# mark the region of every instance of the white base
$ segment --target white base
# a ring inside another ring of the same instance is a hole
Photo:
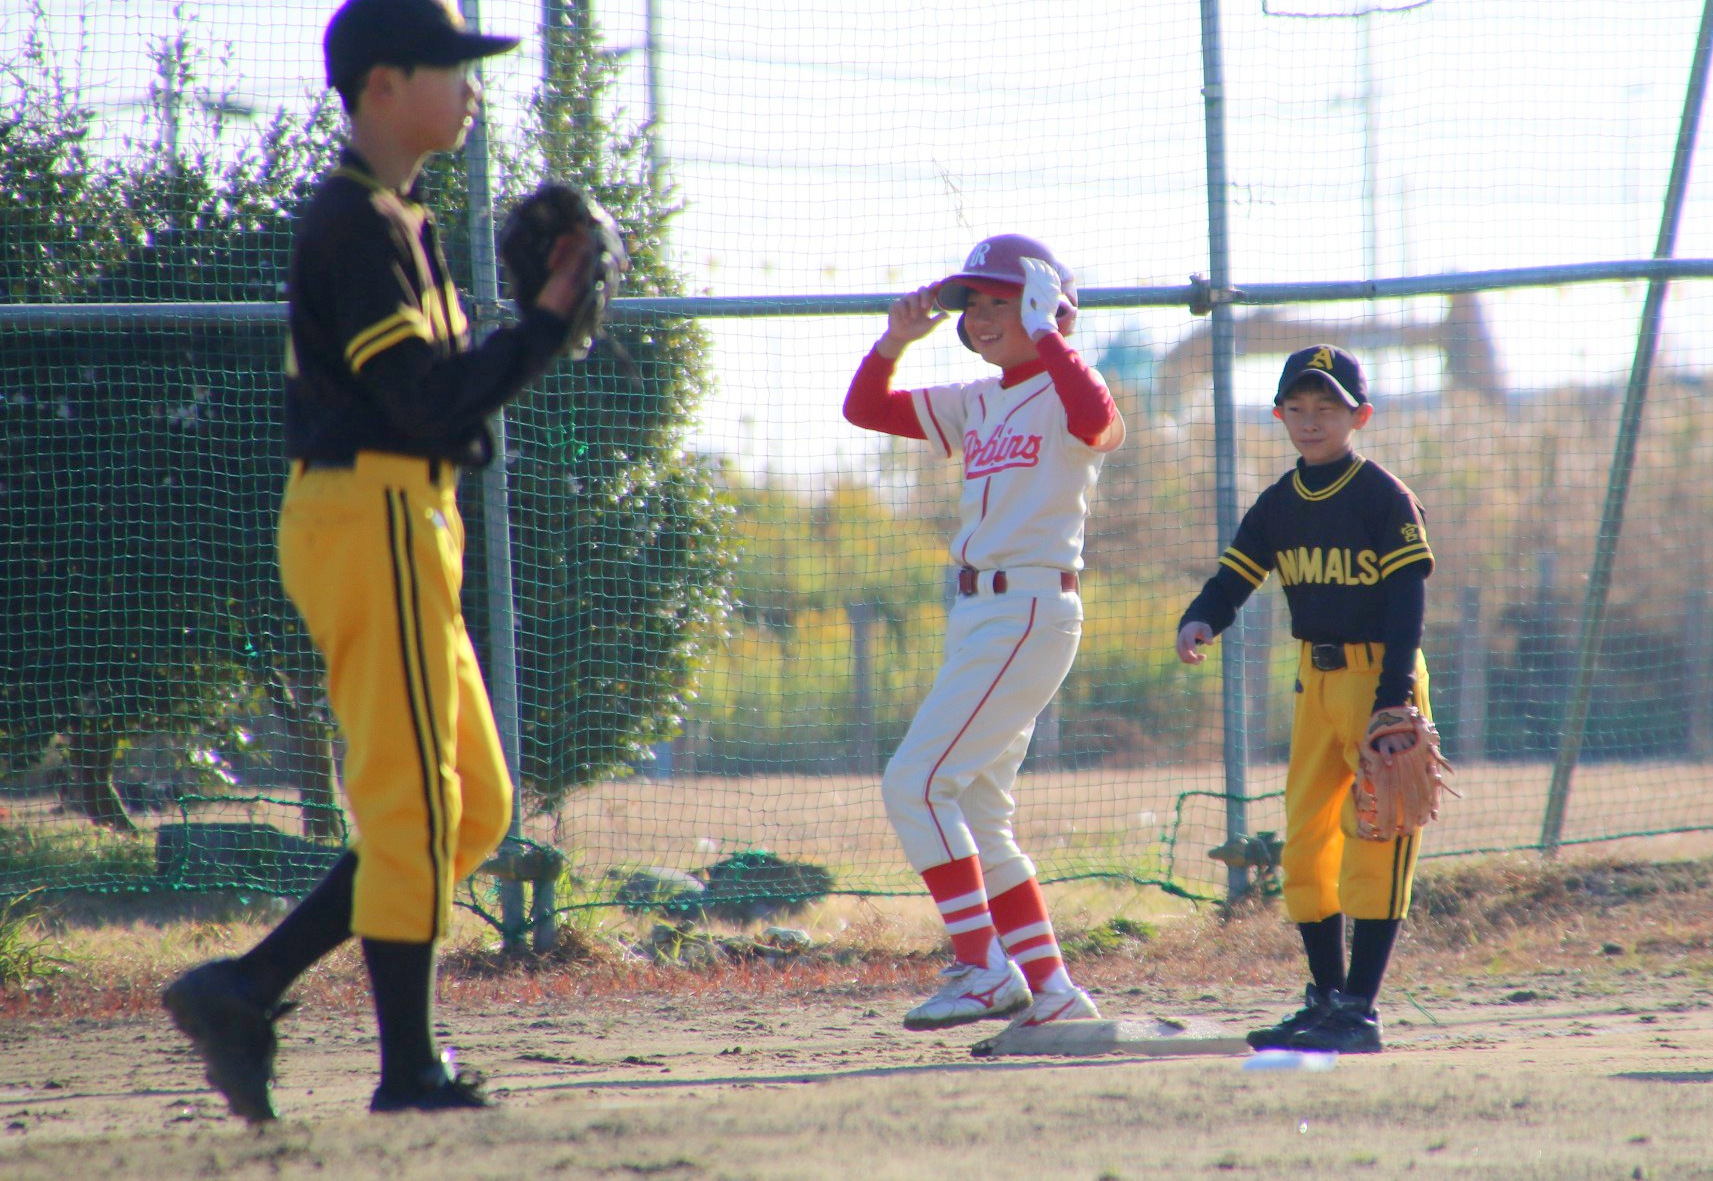
[[[1063,1021],[1036,1027],[1009,1028],[972,1046],[972,1054],[979,1057],[1019,1055],[1093,1056],[1117,1054],[1144,1056],[1247,1055],[1252,1052],[1244,1037],[1208,1020],[1194,1017],[1140,1019]]]

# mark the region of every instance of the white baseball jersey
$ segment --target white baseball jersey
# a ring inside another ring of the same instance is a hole
[[[1080,571],[1088,502],[1105,454],[1068,433],[1065,410],[1049,374],[1040,373],[1006,390],[999,376],[911,391],[914,407],[930,444],[939,447],[948,458],[961,451],[965,466],[960,507],[962,524],[950,547],[955,562],[982,570],[1035,566]]]

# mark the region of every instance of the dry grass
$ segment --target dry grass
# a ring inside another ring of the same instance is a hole
[[[669,780],[633,779],[597,784],[573,797],[556,817],[530,819],[526,835],[565,851],[578,880],[569,891],[580,902],[610,901],[614,878],[642,866],[697,870],[742,850],[760,849],[829,868],[842,891],[916,893],[921,885],[904,861],[872,777],[780,774],[739,778],[681,775]],[[1047,881],[1091,874],[1124,874],[1143,882],[1167,881],[1209,899],[1223,893],[1224,870],[1205,853],[1225,839],[1224,778],[1218,762],[1025,773],[1016,787],[1018,838]],[[1713,794],[1700,789],[1713,774],[1713,763],[1652,761],[1585,764],[1574,774],[1562,841],[1653,859],[1713,854]],[[1481,762],[1459,759],[1455,783],[1465,798],[1453,801],[1425,844],[1428,858],[1526,847],[1537,844],[1553,767],[1547,762]],[[1282,830],[1283,763],[1255,763],[1247,769],[1250,831]],[[287,807],[234,806],[197,812],[197,820],[251,821],[292,829],[297,820]],[[73,819],[43,815],[30,821],[36,831],[80,837],[89,826]],[[1616,835],[1669,828],[1693,831],[1616,844]],[[100,903],[109,909],[130,906],[115,894]],[[153,839],[148,819],[142,841]]]
[[[858,776],[777,776],[737,779],[681,777],[668,781],[630,780],[595,787],[573,799],[554,825],[541,824],[533,835],[579,853],[584,874],[592,878],[612,866],[662,865],[693,868],[734,849],[759,848],[828,865],[846,887],[918,889],[901,858],[872,780]],[[1044,878],[1126,870],[1148,880],[1170,872],[1173,880],[1207,897],[1221,892],[1224,870],[1204,854],[1224,839],[1223,773],[1216,763],[1028,774],[1018,782],[1018,841],[1036,860]],[[1698,790],[1713,770],[1701,763],[1630,762],[1589,764],[1575,771],[1563,840],[1569,846],[1653,826],[1713,829],[1713,794]],[[1459,761],[1455,783],[1466,798],[1453,801],[1427,843],[1428,856],[1510,849],[1538,843],[1552,770],[1550,763]],[[1246,790],[1256,799],[1248,811],[1251,831],[1283,830],[1283,763],[1251,765]]]
[[[1508,970],[1571,971],[1590,980],[1640,971],[1713,974],[1713,910],[1704,901],[1713,882],[1713,859],[1655,862],[1604,856],[1545,861],[1531,856],[1506,856],[1426,867],[1418,879],[1415,908],[1396,958],[1395,978],[1406,988],[1488,976]],[[464,914],[443,955],[439,994],[445,1004],[481,1007],[577,999],[721,996],[888,995],[918,990],[941,965],[943,937],[927,900],[832,898],[805,917],[814,947],[798,955],[740,958],[696,968],[642,961],[625,950],[650,924],[608,914],[568,925],[562,947],[547,956],[501,954],[488,927]],[[1159,893],[1085,883],[1048,889],[1057,925],[1080,980],[1105,988],[1158,987],[1213,994],[1230,985],[1294,984],[1301,975],[1299,941],[1276,905],[1194,909]],[[272,925],[273,912],[207,900],[145,913],[142,900],[130,900],[106,920],[87,902],[38,915],[36,921],[68,968],[57,976],[0,991],[0,1016],[107,1017],[153,1012],[160,987],[190,963],[247,949]],[[297,987],[302,998],[326,1009],[360,1011],[369,1004],[360,957],[349,945],[313,969]]]
[[[900,860],[872,785],[858,777],[813,779],[784,776],[750,780],[680,779],[669,784],[635,780],[578,796],[556,831],[540,826],[534,835],[582,852],[576,866],[585,883],[570,901],[599,901],[608,866],[659,864],[698,867],[738,847],[763,847],[830,865],[848,889],[850,866],[893,866],[883,884],[909,893],[890,898],[834,895],[793,919],[821,950],[774,963],[745,959],[697,970],[636,962],[621,949],[644,938],[653,922],[602,906],[567,913],[565,948],[543,960],[499,957],[492,928],[462,911],[441,974],[443,1000],[479,1006],[535,999],[729,991],[787,996],[825,990],[880,993],[916,990],[933,976],[944,938],[936,913]],[[1570,847],[1559,864],[1526,853],[1424,861],[1415,912],[1401,945],[1393,978],[1414,984],[1534,964],[1608,973],[1650,964],[1700,972],[1713,944],[1713,908],[1692,904],[1706,894],[1713,837],[1706,832]],[[191,963],[249,948],[278,919],[283,904],[267,899],[156,893],[63,896],[36,920],[63,967],[45,979],[0,990],[0,1019],[10,1015],[102,1016],[154,1012],[159,987]],[[1049,886],[1055,918],[1068,949],[1086,953],[1078,974],[1103,987],[1153,985],[1216,990],[1225,982],[1294,984],[1300,976],[1300,949],[1288,922],[1270,909],[1223,917],[1163,893],[1096,880]],[[1100,864],[1158,872],[1166,836],[1175,830],[1177,877],[1214,896],[1221,870],[1204,855],[1223,835],[1221,804],[1211,793],[1176,811],[1177,792],[1217,786],[1217,766],[1030,775],[1020,787],[1019,836],[1049,877]],[[1429,850],[1510,846],[1532,840],[1551,768],[1531,764],[1467,764],[1458,775],[1466,796],[1430,834]],[[1682,792],[1686,779],[1707,777],[1704,765],[1610,765],[1583,767],[1575,778],[1569,839],[1609,832],[1670,800],[1683,822],[1713,825],[1713,796]],[[347,948],[317,967],[299,986],[306,1000],[331,1008],[366,1009],[368,992],[357,954]],[[1251,806],[1252,829],[1278,828],[1277,800]],[[1283,768],[1261,765],[1250,776],[1257,795],[1278,787]],[[1112,933],[1113,919],[1152,927],[1146,943]]]
[[[651,923],[603,906],[566,915],[566,948],[543,962],[497,959],[492,928],[464,914],[448,946],[442,993],[475,1004],[524,995],[603,995],[631,991],[914,987],[931,975],[943,937],[936,913],[902,862],[872,782],[862,777],[775,777],[740,780],[686,777],[600,786],[578,796],[552,827],[538,820],[531,835],[572,851],[580,882],[564,900],[595,903],[608,896],[607,868],[646,865],[698,868],[736,849],[760,847],[832,867],[842,889],[897,889],[899,897],[832,896],[791,921],[838,955],[803,956],[781,967],[747,962],[695,973],[631,963],[617,949],[644,936]],[[1432,860],[1433,852],[1514,846],[1534,841],[1551,769],[1546,764],[1460,764],[1458,782],[1466,795],[1431,832],[1417,907],[1400,960],[1463,970],[1486,949],[1504,944],[1520,956],[1558,957],[1564,949],[1620,945],[1602,963],[1658,948],[1697,952],[1707,935],[1695,917],[1703,908],[1678,906],[1700,880],[1706,857],[1713,856],[1713,837],[1699,833],[1572,848],[1559,866],[1528,855]],[[1224,874],[1205,852],[1224,838],[1219,768],[1209,765],[1030,774],[1019,785],[1018,835],[1047,878],[1115,867],[1158,877],[1169,862],[1175,879],[1212,898]],[[67,968],[46,981],[0,994],[0,1014],[32,1011],[115,1013],[150,1010],[159,987],[189,963],[249,947],[279,918],[281,903],[264,899],[155,893],[63,896],[40,920]],[[1077,937],[1118,919],[1153,925],[1159,934],[1146,945],[1107,939],[1116,952],[1090,962],[1082,972],[1155,981],[1296,977],[1299,952],[1288,924],[1274,913],[1240,914],[1227,921],[1164,893],[1096,880],[1050,886],[1055,917],[1069,947],[1104,945]],[[1685,782],[1706,780],[1707,765],[1607,764],[1582,767],[1574,780],[1567,840],[1576,841],[1621,831],[1655,808],[1713,829],[1713,795],[1683,792]],[[356,955],[344,951],[313,971],[301,986],[316,1003],[362,1007],[367,993]],[[1251,769],[1249,791],[1259,796],[1282,788],[1283,766],[1262,764]],[[1252,830],[1282,827],[1277,799],[1251,805]],[[1572,879],[1569,868],[1605,865],[1604,874]]]

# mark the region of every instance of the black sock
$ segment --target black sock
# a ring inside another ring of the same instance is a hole
[[[1313,982],[1323,996],[1345,988],[1344,914],[1336,913],[1318,922],[1298,924]]]
[[[239,964],[255,987],[258,1002],[271,1008],[292,984],[308,968],[352,935],[350,927],[356,854],[349,851],[342,855],[318,884],[257,946],[240,958]]]
[[[420,1088],[422,1077],[440,1062],[431,1027],[434,956],[434,944],[383,941],[365,938],[361,941],[371,984],[379,1031],[382,1089],[409,1092]]]
[[[1357,919],[1353,924],[1351,957],[1347,986],[1344,990],[1348,995],[1365,997],[1371,1010],[1379,992],[1397,934],[1401,926],[1401,920]]]

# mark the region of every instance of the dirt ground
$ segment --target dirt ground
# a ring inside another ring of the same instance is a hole
[[[367,1116],[374,1063],[373,1027],[359,982],[348,970],[308,987],[305,1007],[282,1021],[278,1124],[256,1131],[229,1117],[181,1040],[151,1005],[156,979],[112,980],[133,1002],[107,1006],[114,1015],[56,1016],[52,1002],[14,998],[0,1019],[0,1176],[11,1179],[210,1177],[468,1178],[1014,1178],[1426,1176],[1564,1178],[1713,1178],[1713,935],[1704,862],[1681,874],[1612,866],[1571,878],[1500,869],[1426,891],[1383,997],[1387,1051],[1343,1058],[1327,1073],[1245,1071],[1246,1057],[974,1059],[968,1048],[994,1024],[926,1035],[903,1032],[898,1018],[930,982],[936,961],[908,958],[883,970],[864,962],[751,963],[711,970],[518,973],[442,982],[441,1037],[490,1076],[497,1110],[435,1116]],[[1292,933],[1275,912],[1223,920],[1205,915],[1072,965],[1109,1017],[1198,1016],[1241,1031],[1292,1010],[1301,985]]]

